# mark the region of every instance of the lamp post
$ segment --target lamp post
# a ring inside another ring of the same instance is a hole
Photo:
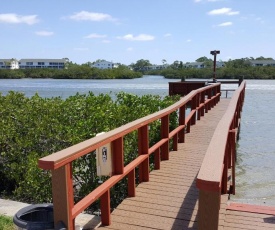
[[[216,82],[216,55],[221,53],[220,52],[219,50],[213,50],[215,51],[210,51],[210,54],[214,55],[213,71],[213,82]]]

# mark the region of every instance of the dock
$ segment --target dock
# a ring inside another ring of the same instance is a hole
[[[275,229],[275,208],[269,207],[234,203],[230,201],[230,196],[235,193],[235,177],[236,145],[238,137],[242,106],[244,102],[245,92],[245,82],[242,82],[231,98],[221,98],[221,83],[215,83],[193,90],[172,106],[125,125],[109,132],[50,155],[39,160],[39,167],[53,172],[52,189],[53,189],[54,217],[55,223],[62,221],[68,229],[75,229],[74,224],[75,218],[94,202],[100,199],[101,213],[101,221],[96,227],[103,229],[176,229],[222,230],[237,229]],[[113,150],[113,172],[110,178],[77,203],[74,203],[72,172],[72,162],[76,159],[110,143]],[[124,165],[123,140],[124,136],[136,130],[138,134],[138,157],[128,164]],[[124,199],[115,209],[111,211],[110,189],[124,178],[128,178],[128,198]],[[152,146],[149,146],[149,125],[155,121],[161,121],[160,140]],[[174,130],[169,130],[169,115],[175,112],[179,115],[178,125]],[[154,156],[154,170],[150,172],[149,161],[150,155]],[[135,168],[139,169],[138,183],[136,183]],[[186,114],[187,107],[191,110]]]

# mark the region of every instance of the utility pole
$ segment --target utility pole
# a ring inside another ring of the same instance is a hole
[[[213,50],[215,51],[210,51],[210,54],[214,55],[213,71],[213,82],[214,82],[218,81],[216,79],[216,55],[221,53],[220,52],[219,50]]]

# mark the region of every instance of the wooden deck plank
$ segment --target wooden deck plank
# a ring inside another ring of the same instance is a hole
[[[218,105],[213,108],[193,126],[191,126],[191,132],[186,134],[185,143],[178,144],[178,151],[173,151],[169,153],[169,161],[161,161],[161,165],[160,170],[155,170],[150,173],[149,182],[145,182],[138,185],[136,189],[136,197],[127,198],[112,212],[111,219],[112,225],[107,227],[102,226],[101,228],[114,229],[177,229],[197,229],[198,191],[196,187],[196,177],[199,170],[207,148],[216,127],[223,114],[224,114],[229,102],[229,99],[223,99]],[[222,198],[221,219],[224,221],[226,206],[226,199]]]
[[[246,230],[250,230],[275,229],[275,217],[274,215],[267,212],[267,213],[258,213],[252,212],[248,210],[242,211],[238,210],[234,210],[228,209],[228,206],[226,206],[225,218],[222,224],[223,228],[223,230],[233,230],[237,229]],[[267,211],[270,208],[266,207]],[[264,207],[261,211],[262,212],[263,212]]]

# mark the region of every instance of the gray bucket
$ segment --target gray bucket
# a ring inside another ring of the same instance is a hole
[[[35,205],[31,205],[21,209],[14,215],[13,220],[14,224],[20,229],[35,230],[39,230],[54,229],[53,204],[37,204]]]

